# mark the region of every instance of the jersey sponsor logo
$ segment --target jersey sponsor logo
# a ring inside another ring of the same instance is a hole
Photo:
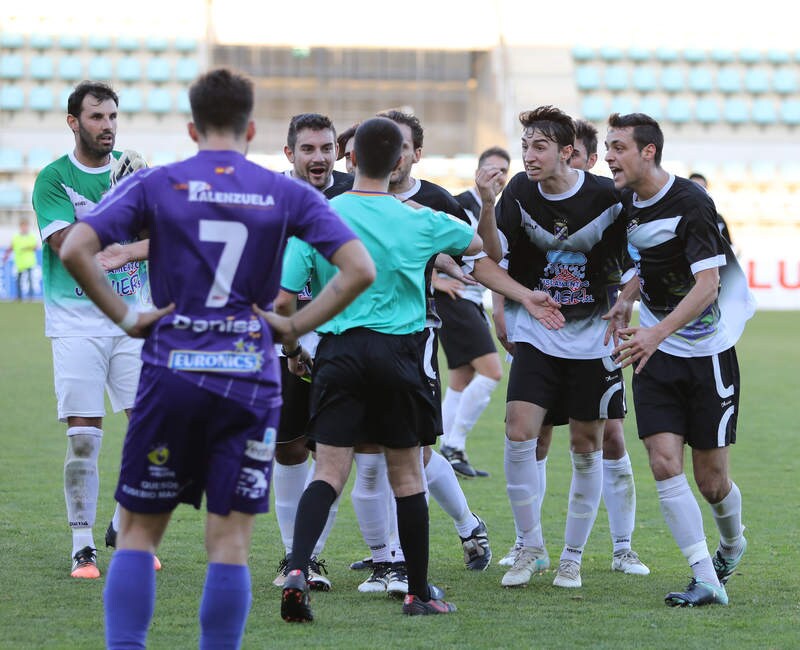
[[[148,460],[153,464],[160,466],[165,464],[169,458],[170,453],[168,448],[164,445],[161,445],[150,451],[147,455]]]
[[[547,254],[548,263],[544,269],[545,276],[540,281],[542,289],[548,292],[559,303],[565,305],[572,305],[582,303],[595,303],[594,298],[589,291],[589,282],[585,279],[587,259],[586,254],[576,251],[550,250]]]
[[[193,319],[187,316],[178,314],[174,316],[172,324],[175,329],[182,330],[190,330],[197,333],[210,332],[237,334],[252,334],[261,331],[262,327],[261,323],[258,318],[254,315],[247,319],[236,319],[232,316],[224,319],[213,320],[199,319]]]
[[[255,193],[245,193],[237,192],[215,191],[210,184],[204,181],[194,181],[190,180],[187,185],[188,193],[187,201],[192,202],[202,202],[206,203],[270,207],[275,205],[275,201],[271,194],[264,195]]]
[[[245,456],[259,462],[263,462],[265,463],[271,461],[274,455],[275,441],[275,437],[273,436],[272,441],[268,442],[255,440],[248,440],[246,445]]]
[[[234,345],[234,350],[207,351],[201,350],[171,350],[167,364],[169,368],[181,371],[194,372],[249,373],[260,372],[263,366],[263,353],[252,342],[247,343],[240,339]]]
[[[236,489],[236,494],[248,499],[260,499],[266,495],[268,487],[268,482],[265,473],[259,469],[244,467],[240,472]]]
[[[555,220],[553,228],[554,236],[557,240],[562,241],[566,241],[569,237],[569,232],[568,225],[566,220]]]

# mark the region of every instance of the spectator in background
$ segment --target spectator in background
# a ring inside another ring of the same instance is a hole
[[[19,232],[13,236],[10,248],[6,250],[3,260],[3,266],[13,251],[14,263],[16,270],[16,298],[21,301],[23,296],[23,276],[27,277],[28,296],[29,300],[33,300],[34,292],[33,272],[37,264],[36,251],[40,246],[39,238],[30,231],[30,221],[26,218],[21,218],[19,225]]]

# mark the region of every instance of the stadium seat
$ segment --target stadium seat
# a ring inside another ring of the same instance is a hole
[[[688,86],[691,91],[700,94],[708,93],[712,91],[714,86],[713,72],[707,67],[695,67],[690,70],[688,74]]]
[[[649,61],[651,58],[651,52],[648,48],[636,47],[635,46],[628,49],[627,56],[628,59],[636,63],[641,63]]]
[[[29,36],[28,44],[30,48],[36,50],[47,50],[51,48],[53,44],[53,37],[47,34],[33,34]]]
[[[710,125],[719,122],[720,118],[720,110],[718,101],[716,99],[708,98],[700,98],[695,105],[695,119],[699,122],[705,125]]]
[[[137,113],[143,111],[143,103],[141,91],[137,88],[124,88],[119,91],[119,110],[125,113]]]
[[[112,44],[111,39],[109,36],[98,34],[91,34],[88,39],[88,46],[91,50],[98,51],[106,51],[111,49]]]
[[[667,120],[675,124],[683,124],[692,120],[692,109],[688,99],[677,97],[669,100],[666,107],[666,116]]]
[[[118,50],[128,53],[137,51],[140,47],[140,41],[138,38],[131,36],[121,36],[117,38],[116,46]]]
[[[596,67],[592,66],[580,66],[576,71],[576,81],[578,89],[582,91],[591,90],[597,90],[600,86],[600,76]]]
[[[753,102],[751,110],[751,118],[755,123],[763,126],[770,125],[777,123],[777,112],[774,101],[770,99],[758,99]]]
[[[676,66],[668,66],[663,69],[661,73],[660,83],[663,90],[669,93],[674,93],[682,91],[684,88],[684,77],[683,70]]]
[[[15,183],[0,183],[0,207],[9,208],[14,208],[23,204],[24,194],[22,188]]]
[[[655,58],[659,61],[663,63],[673,63],[678,61],[679,57],[678,52],[676,49],[668,47],[660,47],[655,50]]]
[[[663,119],[663,104],[662,100],[656,97],[644,97],[639,102],[637,109],[637,111],[648,115],[657,121]]]
[[[175,71],[175,75],[178,80],[184,82],[191,82],[198,76],[199,70],[198,62],[194,59],[187,58],[183,58],[176,61]]]
[[[740,62],[746,65],[753,65],[761,62],[762,58],[762,54],[759,50],[752,48],[744,48],[739,51],[738,58]]]
[[[608,90],[619,91],[627,89],[628,85],[628,72],[626,68],[622,66],[608,66],[605,70],[605,86]]]
[[[581,104],[581,114],[587,121],[598,122],[606,119],[609,114],[605,100],[601,97],[596,95],[591,95],[584,98]]]
[[[58,77],[63,80],[72,81],[76,81],[83,78],[83,65],[81,59],[76,56],[64,56],[59,61]]]
[[[0,48],[11,50],[22,49],[25,44],[25,40],[22,34],[10,32],[2,32],[0,35]]]
[[[707,58],[707,55],[705,50],[697,48],[687,48],[683,53],[683,57],[685,61],[691,64],[697,64],[706,62]]]
[[[782,65],[790,63],[791,58],[788,52],[784,50],[776,49],[769,49],[766,55],[768,62],[774,65]]]
[[[624,96],[617,96],[612,99],[609,113],[617,113],[624,115],[635,112],[634,102],[628,97]]]
[[[66,113],[67,109],[68,101],[69,96],[71,95],[74,89],[71,85],[63,88],[59,94],[58,105],[59,109]]]
[[[28,103],[33,110],[44,112],[53,110],[55,106],[54,96],[50,86],[37,86],[32,88],[29,94]]]
[[[632,73],[632,85],[634,89],[641,93],[653,92],[657,87],[657,78],[653,68],[646,66],[637,66]]]
[[[15,54],[6,54],[0,57],[0,79],[21,79],[24,71],[24,62],[22,56]]]
[[[37,147],[29,150],[27,154],[27,168],[31,171],[38,172],[51,162],[54,160],[51,150]]]
[[[150,52],[159,53],[166,51],[169,45],[167,38],[152,36],[146,39],[146,47]]]
[[[24,92],[21,86],[15,85],[7,84],[0,87],[0,109],[7,111],[18,111],[24,109]]]
[[[574,60],[582,62],[592,61],[595,57],[595,51],[591,48],[584,46],[579,46],[572,47],[572,56]],[[178,49],[178,41],[176,41],[176,49]]]
[[[732,125],[740,125],[750,121],[750,112],[747,103],[741,99],[733,98],[725,101],[723,112],[724,121]]]
[[[188,53],[195,52],[197,48],[197,43],[195,39],[186,37],[177,37],[174,42],[174,49],[179,52],[184,53]]]
[[[2,148],[0,151],[0,172],[5,173],[13,173],[23,170],[23,152],[16,149],[10,148]]]
[[[191,114],[191,108],[188,93],[186,90],[183,90],[178,93],[177,98],[177,109],[180,113],[185,114]]]
[[[39,55],[31,58],[29,62],[29,76],[34,79],[39,80],[49,80],[53,78],[54,68],[54,64],[53,59],[49,56],[43,55]]]
[[[152,113],[161,114],[169,113],[172,109],[173,102],[171,93],[167,90],[163,88],[155,88],[150,91],[147,98],[147,110]]]
[[[772,81],[773,90],[777,93],[783,95],[788,95],[796,93],[798,89],[797,77],[794,70],[789,68],[783,68],[778,70],[773,74]]]
[[[780,113],[781,121],[788,126],[795,126],[800,125],[800,100],[792,99],[786,99],[781,102]]]
[[[624,54],[623,50],[617,47],[611,46],[605,46],[601,47],[599,52],[601,59],[607,62],[618,62],[624,58]]]
[[[139,60],[130,56],[126,56],[118,60],[117,65],[117,76],[121,81],[132,82],[139,81],[141,78],[141,66]]]
[[[769,92],[770,88],[770,80],[765,71],[755,68],[746,71],[744,77],[744,85],[746,90],[750,93],[756,95],[760,95]]]
[[[73,34],[62,34],[59,39],[59,45],[61,49],[68,51],[75,51],[81,49],[83,44],[83,40],[80,36]]]
[[[720,69],[720,70],[717,76],[717,87],[719,91],[725,94],[734,94],[741,91],[741,80],[739,70],[730,67]]]
[[[711,52],[711,60],[719,64],[724,64],[731,63],[735,62],[736,58],[732,50],[725,48],[714,48]]]
[[[95,57],[90,60],[88,73],[90,79],[105,81],[111,80],[113,76],[113,72],[112,61],[106,57]]]
[[[148,80],[154,83],[163,83],[169,81],[170,77],[170,64],[168,60],[162,57],[155,57],[148,60],[147,65],[147,70],[146,74]]]

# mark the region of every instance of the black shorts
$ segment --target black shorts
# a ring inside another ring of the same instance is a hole
[[[283,404],[281,408],[280,419],[277,436],[277,443],[287,443],[305,435],[306,428],[308,423],[311,389],[311,384],[307,381],[289,371],[286,357],[279,357],[281,371]]]
[[[568,409],[566,395],[563,395],[560,403],[547,411],[543,423],[544,426],[561,426],[569,423]],[[627,412],[627,407],[625,386],[623,381],[622,388],[622,399],[611,399],[608,405],[608,415],[607,419],[624,419]]]
[[[657,350],[649,359],[639,375],[634,374],[632,384],[639,438],[659,433],[666,432],[682,435],[689,446],[699,449],[713,449],[735,444],[740,390],[740,376],[735,348],[714,355],[691,358],[678,357]]]
[[[616,414],[625,413],[623,380],[621,371],[608,357],[599,359],[566,359],[545,354],[532,345],[518,342],[510,370],[507,394],[507,401],[522,401],[538,405],[548,410],[554,410],[557,418],[570,418],[582,421],[590,421],[612,417]]]
[[[356,327],[339,335],[323,335],[317,350],[311,394],[311,414],[307,434],[314,442],[340,447],[351,447],[363,443],[372,443],[391,448],[407,448],[435,442],[436,413],[433,387],[425,372],[420,334],[390,335]]]
[[[437,311],[442,321],[442,325],[439,334],[449,369],[461,367],[470,364],[473,360],[490,353],[496,353],[497,349],[482,306],[463,298],[452,299],[449,295],[436,291],[434,297]]]

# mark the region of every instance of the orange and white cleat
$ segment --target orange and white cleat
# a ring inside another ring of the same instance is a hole
[[[75,578],[92,579],[96,579],[100,578],[100,572],[97,566],[96,557],[96,550],[90,546],[86,546],[75,553],[72,566],[71,577]]]

